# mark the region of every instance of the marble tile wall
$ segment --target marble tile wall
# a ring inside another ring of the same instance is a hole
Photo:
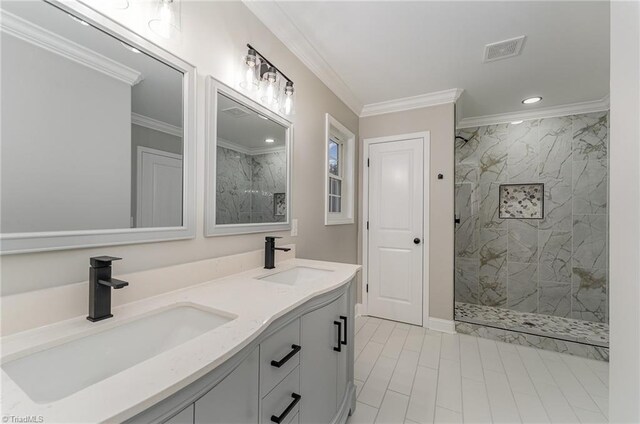
[[[457,135],[467,138],[468,142],[457,139],[455,147],[456,173],[455,199],[457,216],[461,219],[455,230],[455,301],[599,322],[608,322],[608,111],[586,114],[526,121],[518,125],[502,124],[457,130]],[[540,220],[500,219],[498,215],[498,188],[501,183],[545,183],[545,217]]]
[[[233,150],[218,146],[217,151],[216,224],[260,223],[285,221],[285,217],[274,216],[273,194],[286,192],[286,155],[283,151],[256,155],[250,155]]]

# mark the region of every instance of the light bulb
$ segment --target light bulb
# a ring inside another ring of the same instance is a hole
[[[284,113],[287,115],[291,114],[292,104],[292,97],[289,95],[287,95],[285,99],[284,106]]]

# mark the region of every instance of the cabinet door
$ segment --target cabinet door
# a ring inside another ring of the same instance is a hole
[[[339,320],[343,323],[342,330],[341,340],[343,344],[341,350],[338,354],[337,387],[337,405],[340,406],[344,397],[346,391],[348,379],[348,365],[350,345],[354,342],[350,337],[352,333],[350,330],[353,324],[351,320],[352,315],[349,312],[347,295],[343,294],[337,301],[339,316]]]
[[[258,349],[256,348],[235,370],[205,395],[195,402],[195,424],[257,424],[259,413],[259,390]]]
[[[301,323],[300,381],[302,398],[300,412],[300,423],[319,424],[330,423],[337,411],[336,391],[337,383],[337,367],[339,352],[334,351],[334,347],[338,347],[339,337],[338,326],[333,323],[339,321],[338,305],[336,301],[303,316]]]

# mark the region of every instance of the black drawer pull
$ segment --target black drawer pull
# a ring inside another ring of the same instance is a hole
[[[337,347],[334,347],[333,350],[337,352],[341,352],[341,339],[342,327],[342,323],[339,321],[334,321],[334,326],[335,324],[338,328],[337,335]]]
[[[293,400],[288,406],[285,410],[280,416],[272,415],[271,417],[271,421],[277,424],[280,424],[286,417],[295,407],[300,400],[301,398],[300,394],[292,393],[291,398],[292,396]]]
[[[344,326],[343,331],[344,337],[342,341],[341,342],[342,345],[347,345],[347,327],[348,329],[347,322],[347,317],[345,316],[340,316],[340,319],[343,320]]]
[[[291,348],[292,349],[285,357],[278,361],[272,360],[271,362],[271,366],[278,368],[280,368],[301,350],[301,346],[293,344],[292,343]]]

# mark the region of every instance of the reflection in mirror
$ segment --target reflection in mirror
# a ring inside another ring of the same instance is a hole
[[[48,3],[41,1],[2,1],[1,77],[2,91],[1,108],[2,130],[1,184],[2,196],[0,229],[3,234],[154,227],[180,227],[183,222],[183,73],[163,62]]]
[[[287,156],[286,147],[287,128],[277,123],[223,94],[217,93],[217,104],[216,185],[216,225],[259,223],[287,222]]]

